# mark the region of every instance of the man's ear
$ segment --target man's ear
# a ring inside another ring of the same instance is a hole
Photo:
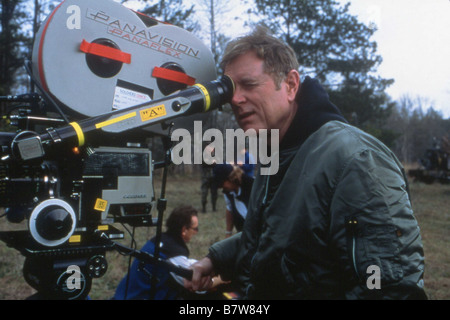
[[[298,71],[293,69],[287,75],[285,79],[285,80],[288,96],[289,101],[291,102],[295,101],[296,96],[299,89],[301,85],[300,76]]]

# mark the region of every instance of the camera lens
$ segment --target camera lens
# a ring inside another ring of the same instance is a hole
[[[33,211],[29,220],[29,226],[32,237],[39,243],[45,246],[53,247],[65,243],[72,235],[76,226],[76,218],[75,213],[70,205],[66,202],[60,199],[48,199],[39,204]]]
[[[44,238],[48,240],[57,240],[65,237],[70,231],[73,223],[72,218],[68,212],[65,209],[55,206],[53,207],[46,208],[46,211],[41,214],[36,221],[36,229],[39,234]]]

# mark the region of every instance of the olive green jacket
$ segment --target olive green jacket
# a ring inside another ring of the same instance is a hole
[[[300,144],[280,150],[280,169],[276,175],[258,176],[254,183],[243,231],[233,237],[213,245],[208,253],[215,267],[224,278],[233,280],[248,299],[418,299],[426,298],[423,288],[424,256],[419,228],[411,207],[406,178],[401,164],[392,152],[378,140],[356,128],[340,121],[328,121],[313,132]]]

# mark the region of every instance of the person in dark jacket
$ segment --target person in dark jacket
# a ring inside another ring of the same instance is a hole
[[[226,206],[226,229],[225,233],[227,238],[232,235],[233,226],[239,232],[242,230],[247,212],[247,208],[254,179],[245,173],[240,167],[225,163],[226,164],[217,164],[213,170],[213,175],[217,185],[223,189]]]
[[[211,275],[218,274],[225,280],[231,280],[244,298],[253,299],[426,299],[423,280],[424,268],[424,254],[420,231],[411,206],[406,176],[403,167],[392,152],[376,138],[348,124],[336,106],[330,102],[327,94],[319,82],[306,76],[301,82],[295,53],[290,47],[260,27],[251,34],[234,40],[227,47],[222,63],[223,72],[234,80],[235,90],[231,105],[236,118],[242,130],[279,130],[279,170],[273,174],[263,175],[260,167],[253,185],[243,231],[211,246],[207,256],[193,265],[193,279],[184,283],[186,288],[197,290],[209,287]]]
[[[167,270],[162,267],[157,267],[148,263],[142,264],[141,261],[135,260],[132,264],[130,271],[120,282],[114,297],[115,300],[168,300],[179,299],[185,297],[190,297],[190,293],[181,285],[177,283]],[[160,257],[167,260],[181,258],[185,260],[189,258],[189,250],[186,244],[190,241],[192,237],[198,233],[198,223],[197,210],[191,206],[182,206],[173,210],[166,221],[167,231],[161,234],[160,249]],[[155,247],[155,238],[151,238],[142,248],[141,251],[151,253],[153,256]],[[158,280],[153,288],[151,277],[156,277]]]

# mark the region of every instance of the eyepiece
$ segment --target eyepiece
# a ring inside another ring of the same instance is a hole
[[[216,109],[227,103],[231,102],[234,92],[234,83],[231,78],[227,76],[224,76],[219,79],[212,81],[203,85],[199,84],[194,85],[199,88],[203,95],[203,112],[207,112],[211,110]],[[193,101],[194,99],[190,100]]]
[[[220,106],[225,104],[231,102],[233,95],[234,95],[235,87],[233,80],[228,76],[224,75],[218,80],[216,82],[215,90],[212,91],[218,95],[217,99],[216,104]]]

